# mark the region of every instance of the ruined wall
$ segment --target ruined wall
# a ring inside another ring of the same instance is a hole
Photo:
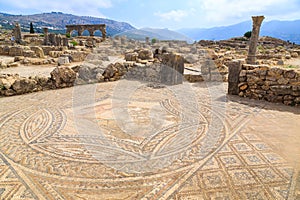
[[[280,68],[270,67],[266,65],[257,65],[241,64],[240,72],[238,74],[238,82],[237,86],[238,91],[238,95],[242,97],[246,97],[256,99],[262,99],[271,102],[276,102],[283,103],[286,105],[300,105],[300,71],[295,69],[286,69]]]
[[[82,25],[66,25],[67,30],[66,32],[67,34],[71,34],[71,32],[75,30],[76,31],[78,32],[78,36],[81,36],[84,31],[87,30],[89,31],[90,36],[94,36],[94,32],[97,30],[100,30],[102,34],[102,38],[105,39],[106,37],[106,25],[104,24],[86,24]]]
[[[129,69],[125,76],[126,79],[133,80],[139,80],[147,82],[151,82],[160,83],[161,81],[161,74],[162,68],[161,64],[157,63],[156,63],[149,65],[146,66],[138,64],[139,63],[134,63]]]
[[[68,67],[57,67],[50,73],[51,77],[38,76],[32,77],[22,77],[17,74],[0,74],[0,96],[10,96],[41,91],[53,89],[57,89],[61,88],[70,87],[74,85],[76,78],[76,74],[73,70]]]

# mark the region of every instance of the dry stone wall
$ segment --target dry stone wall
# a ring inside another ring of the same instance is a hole
[[[275,67],[271,67],[267,65],[256,65],[244,64],[241,62],[234,61],[230,64],[229,69],[236,69],[232,72],[229,70],[229,94],[237,94],[242,97],[246,97],[254,99],[260,99],[272,102],[284,103],[286,105],[292,105],[290,106],[300,105],[300,71],[296,69],[288,69]],[[240,63],[240,67],[236,65]],[[236,81],[235,84],[232,82]],[[239,70],[238,72],[235,70]]]

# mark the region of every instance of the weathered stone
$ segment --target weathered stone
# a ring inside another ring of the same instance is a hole
[[[71,56],[71,61],[74,62],[80,62],[85,60],[88,54],[88,52],[72,52],[70,56]]]
[[[5,78],[0,78],[0,86],[6,89],[6,90],[10,89],[12,85],[13,85],[17,78],[13,76],[9,76]]]
[[[243,70],[254,70],[256,67],[256,65],[248,64],[243,64],[242,67]]]
[[[296,91],[292,91],[291,95],[295,97],[299,97],[300,95],[300,90]]]
[[[99,72],[96,76],[96,80],[99,82],[103,82],[104,80],[104,76],[100,73]]]
[[[278,78],[278,83],[281,85],[285,85],[289,83],[289,80],[284,78],[280,78],[279,80]]]
[[[247,83],[240,83],[238,86],[240,90],[241,91],[246,90],[248,87]]]
[[[22,42],[21,28],[19,24],[20,23],[16,23],[13,29],[13,33],[14,39],[17,44],[21,44]]]
[[[14,58],[14,62],[16,62],[24,60],[26,58],[23,56],[15,56]]]
[[[292,90],[291,88],[293,88],[289,85],[273,85],[275,86],[270,86],[271,92],[272,90],[275,94],[280,95],[286,95],[291,94]]]
[[[292,88],[293,91],[300,91],[300,85],[293,85]]]
[[[162,63],[161,78],[161,82],[165,84],[170,85],[182,84],[183,80],[184,66],[184,58],[181,56],[177,54],[169,53],[167,53],[162,55]]]
[[[186,63],[193,64],[199,61],[198,57],[196,55],[192,54],[187,54],[189,55],[184,56],[185,60]]]
[[[19,63],[18,62],[15,62],[7,64],[7,67],[18,67],[19,65]]]
[[[131,53],[126,53],[125,56],[125,60],[128,61],[137,61],[138,55],[138,53],[136,52],[129,52]]]
[[[189,82],[193,83],[197,82],[201,82],[205,80],[204,79],[202,75],[198,75],[188,74],[184,74],[185,81],[186,80]]]
[[[267,91],[271,88],[270,87],[269,85],[264,85],[260,87],[264,90]]]
[[[97,75],[95,74],[93,74],[92,69],[91,67],[85,66],[81,66],[78,71],[78,77],[83,80],[86,81],[88,81],[94,78],[93,76]]]
[[[280,66],[284,65],[284,61],[282,60],[278,60],[277,63],[277,65],[282,65]]]
[[[57,67],[49,74],[51,75],[51,79],[53,83],[53,84],[56,88],[60,88],[69,87],[73,86],[76,78],[76,74],[73,70],[68,67]]]
[[[30,92],[33,92],[37,90],[37,82],[35,80],[26,78],[20,78],[22,79],[17,79],[12,86],[12,88],[15,92],[16,90],[16,94],[22,94]]]
[[[284,77],[290,79],[292,79],[296,77],[296,72],[293,70],[287,70],[289,71],[284,71]]]
[[[253,25],[252,32],[250,40],[248,55],[247,59],[247,63],[250,64],[255,64],[256,62],[256,56],[257,44],[259,36],[260,28],[261,25],[263,20],[264,20],[264,16],[254,16],[252,17]]]
[[[54,58],[57,58],[64,54],[64,52],[60,51],[50,51],[49,53],[49,57],[50,56]]]
[[[44,58],[45,57],[44,52],[42,48],[37,46],[33,46],[29,48],[33,51],[34,51],[37,56],[37,57],[42,58]]]
[[[13,56],[11,57],[18,56],[23,56],[23,48],[22,47],[14,46],[12,47],[10,47],[9,52],[9,56]]]
[[[299,56],[297,52],[292,52],[291,55],[291,57],[296,58]]]
[[[7,68],[7,64],[3,62],[0,63],[0,68],[4,69]]]
[[[263,85],[264,82],[260,77],[252,75],[247,75],[247,81],[252,84],[253,83]]]
[[[241,70],[239,76],[241,77],[245,77],[247,74],[247,70]]]
[[[288,54],[284,57],[287,59],[291,59],[291,55],[289,54]]]
[[[209,49],[207,50],[209,58],[213,60],[217,60],[219,57],[217,53],[213,50],[211,49]]]
[[[242,65],[240,61],[236,60],[233,61],[228,64],[229,73],[228,76],[228,94],[233,95],[238,95],[239,93],[239,85],[238,87],[239,81],[239,77],[242,67]]]
[[[296,97],[294,101],[296,102],[294,103],[300,104],[300,97]]]
[[[24,57],[30,57],[31,58],[36,57],[35,52],[31,50],[25,50],[23,53]]]
[[[58,66],[65,65],[65,64],[69,64],[70,63],[69,58],[70,57],[59,57],[57,62],[58,64]]]
[[[108,79],[109,81],[109,79],[114,77],[118,71],[117,66],[116,68],[114,64],[110,64],[105,70],[103,74],[104,78],[104,79]]]
[[[282,76],[284,71],[283,69],[277,68],[272,68],[268,71],[267,75],[270,76],[272,76],[278,78]]]
[[[41,89],[46,90],[44,89],[49,89],[51,86],[51,81],[49,77],[40,76],[36,76],[34,79],[36,80],[37,84],[37,85],[41,87]]]
[[[143,49],[139,51],[138,54],[138,58],[142,60],[146,60],[153,59],[153,54],[151,50],[147,49]]]

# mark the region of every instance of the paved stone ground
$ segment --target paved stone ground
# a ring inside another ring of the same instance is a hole
[[[278,105],[226,96],[225,85],[218,83],[184,83],[183,85],[163,87],[159,85],[122,80],[117,82],[110,82],[4,98],[0,98],[0,199],[161,199],[300,199],[300,133],[299,129],[300,109]]]

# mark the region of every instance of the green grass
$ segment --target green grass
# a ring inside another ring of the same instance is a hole
[[[76,41],[72,41],[70,42],[73,46],[77,46],[78,44],[78,42]]]
[[[294,69],[300,68],[297,66],[292,65],[288,65],[286,66],[285,67],[285,68]]]

